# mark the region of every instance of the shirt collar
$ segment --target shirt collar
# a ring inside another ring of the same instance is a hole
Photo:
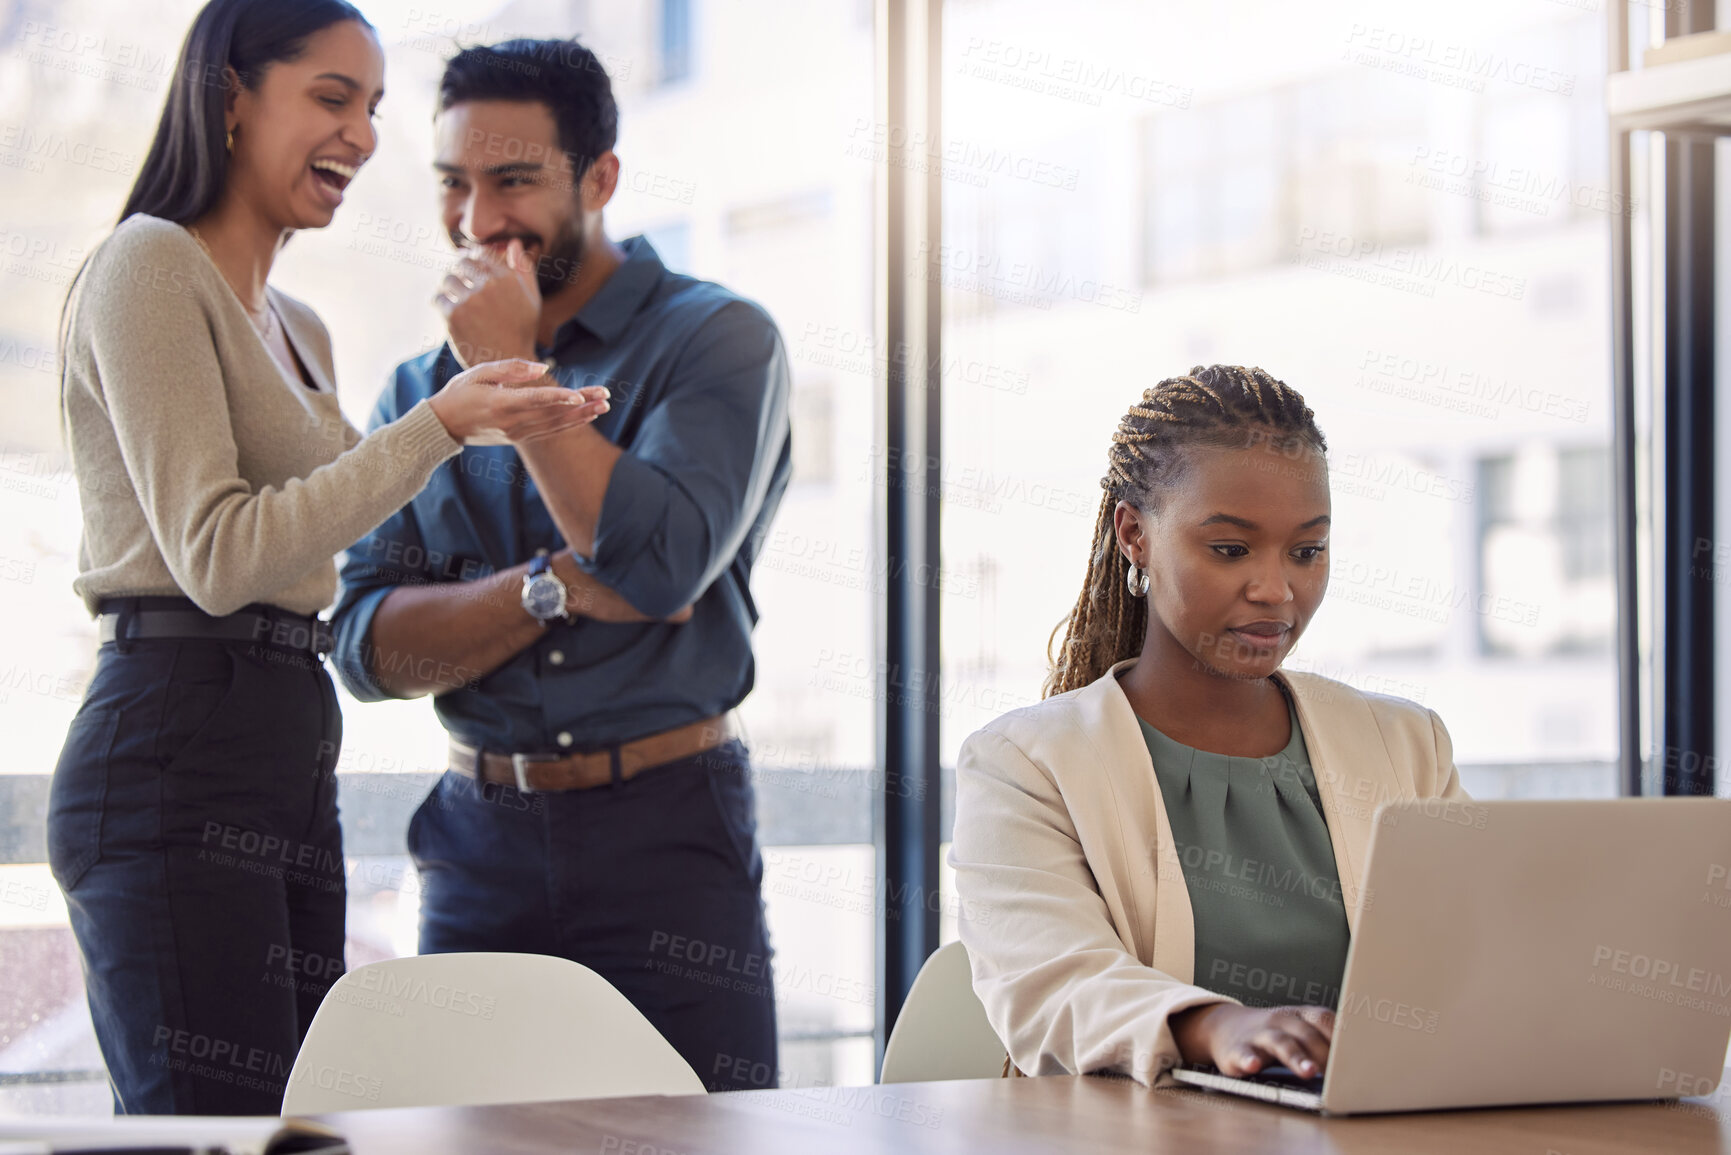
[[[625,259],[589,300],[555,335],[553,346],[556,350],[570,338],[570,325],[580,325],[604,343],[611,343],[619,337],[632,317],[642,306],[665,272],[665,267],[650,242],[641,235],[620,242]]]

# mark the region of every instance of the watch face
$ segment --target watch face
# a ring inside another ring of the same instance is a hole
[[[558,616],[563,608],[566,592],[562,582],[552,575],[544,574],[531,579],[526,585],[522,597],[523,604],[528,612],[538,619],[544,620]]]

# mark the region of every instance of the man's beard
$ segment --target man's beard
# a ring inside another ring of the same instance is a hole
[[[586,244],[580,226],[574,219],[563,223],[551,243],[544,247],[536,263],[537,284],[544,299],[554,295],[576,278],[585,254]]]

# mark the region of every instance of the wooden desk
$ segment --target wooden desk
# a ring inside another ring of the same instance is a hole
[[[355,1155],[513,1155],[548,1152],[636,1155],[824,1155],[984,1152],[999,1155],[1040,1152],[1124,1153],[1195,1152],[1365,1153],[1380,1152],[1596,1155],[1631,1152],[1731,1155],[1731,1091],[1682,1103],[1505,1109],[1332,1119],[1186,1088],[1150,1091],[1124,1079],[1054,1077],[741,1092],[678,1098],[652,1097],[490,1107],[399,1109],[342,1113],[322,1117],[349,1136]]]

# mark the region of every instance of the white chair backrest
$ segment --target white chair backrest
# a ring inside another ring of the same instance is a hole
[[[501,953],[457,953],[408,957],[366,965],[346,973],[327,994],[295,1059],[282,1105],[283,1115],[404,1106],[465,1105],[658,1094],[703,1094],[706,1088],[690,1066],[627,999],[591,969],[557,957]]]
[[[998,1077],[1002,1074],[1006,1051],[987,1020],[984,1008],[973,989],[967,952],[960,942],[951,942],[933,953],[918,972],[886,1046],[880,1082],[889,1083]]]

